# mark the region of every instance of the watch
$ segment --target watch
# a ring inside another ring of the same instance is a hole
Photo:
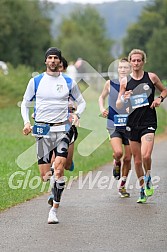
[[[162,96],[157,97],[161,99],[161,103],[162,102],[164,101],[164,97]]]

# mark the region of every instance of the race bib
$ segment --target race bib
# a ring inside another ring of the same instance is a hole
[[[48,134],[50,130],[50,126],[47,124],[45,124],[35,123],[32,130],[32,134],[35,136],[41,137],[40,136],[42,137],[43,136],[49,135]]]
[[[114,115],[114,126],[126,126],[127,122],[127,119],[128,115],[126,114],[123,114],[119,115]]]
[[[146,93],[143,93],[143,94],[131,96],[130,99],[131,104],[133,109],[149,105],[148,98]]]

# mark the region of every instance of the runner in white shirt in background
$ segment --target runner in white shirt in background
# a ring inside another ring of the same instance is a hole
[[[69,62],[69,64],[66,70],[66,71],[68,75],[69,76],[74,80],[76,80],[78,71],[77,70],[73,62],[71,62],[73,61]]]

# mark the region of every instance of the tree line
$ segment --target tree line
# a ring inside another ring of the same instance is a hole
[[[53,6],[51,2],[36,0],[1,0],[0,3],[0,60],[11,63],[15,67],[22,64],[30,66],[37,70],[41,69],[44,65],[44,53],[47,48],[51,46],[56,46],[61,49],[64,56],[70,61],[75,61],[79,57],[88,61],[96,70],[100,64],[102,71],[107,71],[110,63],[114,60],[111,54],[111,49],[113,45],[114,41],[108,38],[105,26],[105,21],[99,14],[97,10],[90,5],[86,5],[81,9],[76,8],[68,17],[64,17],[59,27],[58,35],[55,40],[51,33],[51,28],[52,20],[50,16],[50,10]],[[145,50],[148,55],[148,60],[147,67],[149,71],[154,71],[162,77],[166,79],[166,60],[167,52],[166,48],[167,30],[167,17],[166,13],[167,7],[167,0],[154,0],[145,7],[138,19],[137,23],[132,24],[127,30],[127,34],[123,41],[123,54],[119,56],[126,56],[132,48],[139,48]]]
[[[52,20],[50,16],[49,17],[50,10],[53,6],[51,2],[35,0],[30,1],[28,0],[0,0],[0,25],[4,28],[0,30],[0,60],[11,63],[14,67],[20,64],[28,65],[38,69],[44,66],[44,54],[46,49],[51,46],[55,46],[61,49],[68,61],[75,61],[78,57],[82,57],[95,67],[99,65],[107,66],[111,59],[110,53],[111,41],[107,38],[105,28],[105,23],[96,10],[90,7],[86,7],[82,10],[75,9],[69,18],[64,18],[59,30],[59,35],[55,41],[51,34],[51,24]]]

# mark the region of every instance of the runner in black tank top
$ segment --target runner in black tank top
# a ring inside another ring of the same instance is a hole
[[[163,85],[159,78],[155,73],[147,72],[142,71],[145,63],[146,63],[146,54],[142,50],[138,49],[133,49],[129,54],[128,58],[132,68],[132,72],[128,79],[127,77],[121,80],[120,86],[120,90],[116,104],[117,109],[121,108],[124,102],[128,102],[129,108],[129,114],[126,128],[129,136],[130,144],[131,149],[134,160],[136,174],[138,178],[140,187],[140,196],[136,203],[145,203],[148,196],[152,196],[154,192],[153,186],[151,182],[151,156],[154,144],[154,137],[157,126],[157,119],[156,114],[155,107],[158,107],[167,95],[167,89]],[[155,86],[160,92],[160,96],[156,98],[154,97],[155,93]]]
[[[146,126],[154,128],[156,131],[157,125],[157,118],[155,108],[150,108],[151,105],[154,100],[155,91],[155,87],[151,80],[150,80],[149,76],[147,72],[144,72],[143,78],[139,80],[136,80],[131,77],[127,84],[126,89],[126,91],[131,90],[133,91],[133,95],[131,97],[131,101],[129,114],[127,124],[127,126],[132,127],[137,129],[141,129]]]

